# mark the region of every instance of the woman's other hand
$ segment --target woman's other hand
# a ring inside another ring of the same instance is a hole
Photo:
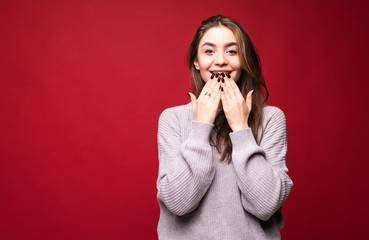
[[[220,82],[216,79],[210,79],[206,83],[197,99],[195,95],[191,93],[187,93],[190,95],[194,116],[196,121],[212,124],[214,123],[216,115],[220,100]]]
[[[236,83],[231,79],[225,79],[225,83],[222,83],[223,90],[221,93],[221,99],[224,113],[231,128],[233,132],[244,129],[249,128],[248,121],[249,115],[251,111],[252,107],[252,94],[254,90],[252,90],[247,94],[246,99],[243,97]]]

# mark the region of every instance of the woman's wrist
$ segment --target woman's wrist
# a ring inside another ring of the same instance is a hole
[[[249,128],[248,124],[244,125],[238,126],[231,128],[232,130],[232,132],[240,131],[241,130],[248,129]]]

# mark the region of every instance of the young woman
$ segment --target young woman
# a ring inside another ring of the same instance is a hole
[[[287,142],[285,116],[279,108],[263,105],[268,97],[268,92],[262,74],[259,58],[251,41],[243,27],[234,20],[218,15],[207,19],[200,25],[195,34],[187,53],[194,93],[189,93],[191,103],[167,109],[160,115],[158,132],[159,172],[157,183],[158,192],[157,196],[160,207],[160,218],[158,226],[158,235],[160,240],[223,239],[280,239],[280,230],[284,224],[281,208],[291,190],[293,184],[288,175],[285,160],[287,148]]]

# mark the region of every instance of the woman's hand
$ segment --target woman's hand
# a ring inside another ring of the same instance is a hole
[[[219,105],[220,99],[220,84],[217,79],[211,79],[206,82],[197,100],[195,95],[191,93],[187,93],[190,95],[194,116],[196,121],[208,123],[213,124],[215,120],[217,110]]]
[[[231,79],[225,79],[225,83],[222,83],[223,90],[221,93],[221,99],[224,113],[229,124],[233,132],[244,129],[249,128],[248,123],[248,118],[252,108],[252,94],[254,90],[251,90],[247,95],[245,100],[236,83]]]

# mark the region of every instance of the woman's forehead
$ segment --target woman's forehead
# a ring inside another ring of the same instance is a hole
[[[234,34],[229,28],[222,26],[216,26],[218,27],[213,27],[207,30],[200,41],[200,47],[206,42],[221,46],[229,43],[230,42],[237,42],[237,40]]]

